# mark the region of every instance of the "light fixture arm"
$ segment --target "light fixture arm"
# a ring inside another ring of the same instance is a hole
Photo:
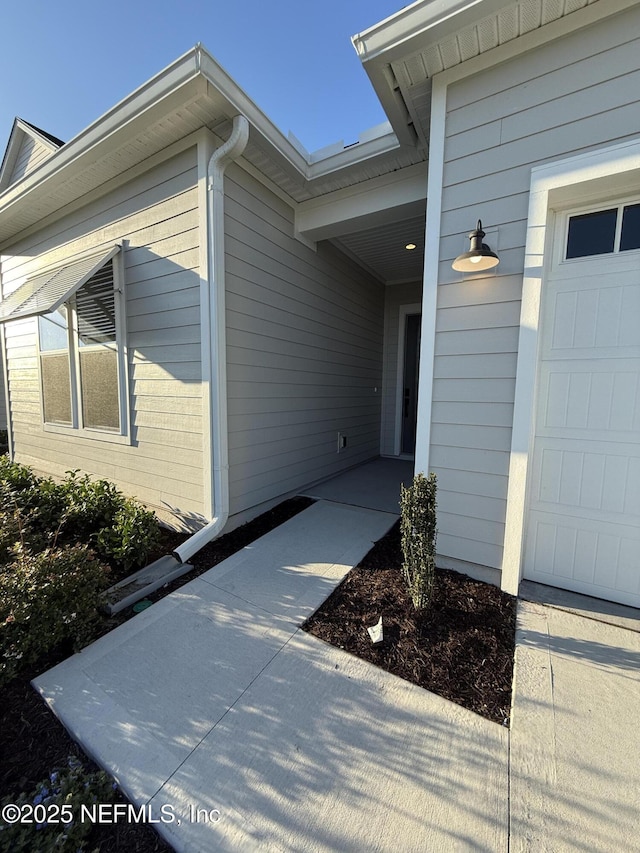
[[[486,235],[482,227],[482,223],[480,219],[478,219],[476,229],[469,234],[470,242],[470,251],[481,251],[485,245],[482,241]]]

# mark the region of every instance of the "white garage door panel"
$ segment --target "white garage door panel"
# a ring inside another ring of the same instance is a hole
[[[558,290],[548,302],[547,310],[553,322],[551,350],[573,350],[585,348],[600,350],[610,347],[635,347],[637,339],[637,326],[633,320],[640,315],[640,297],[637,287],[627,284],[602,288],[602,278],[580,279],[580,289]],[[576,287],[572,279],[568,287]]]
[[[618,601],[633,606],[640,606],[640,573],[638,569],[638,557],[640,553],[640,534],[637,527],[605,523],[592,520],[587,526],[583,517],[575,518],[564,516],[559,520],[556,513],[531,512],[526,560],[528,564],[537,567],[534,580],[550,585],[563,587],[590,595]]]
[[[529,492],[529,514],[525,541],[524,574],[530,579],[640,607],[640,258],[632,265],[628,254],[625,258],[596,258],[576,265],[563,265],[548,279],[543,299],[535,434]]]
[[[583,362],[565,361],[542,365],[540,379],[540,403],[545,418],[539,425],[539,433],[547,428],[578,429],[593,431],[592,440],[599,438],[612,441],[625,441],[625,436],[604,435],[612,431],[627,432],[626,439],[640,431],[640,375],[637,371],[640,367],[640,359],[625,358],[623,367],[620,360],[602,359],[595,365],[586,357]],[[594,434],[601,430],[605,432],[599,436]],[[636,370],[631,369],[636,362]]]
[[[532,504],[547,512],[555,512],[560,505],[569,511],[573,508],[583,511],[585,518],[606,520],[612,523],[631,523],[640,525],[640,457],[624,453],[624,446],[620,447],[618,453],[599,453],[577,447],[571,451],[562,447],[562,442],[547,441],[534,460],[532,491]],[[589,447],[585,441],[582,447]],[[592,511],[598,513],[595,518]]]

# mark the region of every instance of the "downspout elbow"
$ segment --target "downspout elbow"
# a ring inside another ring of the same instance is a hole
[[[249,136],[249,123],[244,115],[235,115],[232,132],[228,140],[212,154],[207,169],[208,210],[210,226],[208,230],[209,252],[209,283],[212,296],[210,324],[211,344],[210,380],[213,404],[212,411],[217,414],[217,422],[214,426],[212,445],[212,471],[214,503],[214,514],[212,519],[174,551],[173,555],[182,562],[186,562],[190,557],[220,534],[225,526],[229,515],[229,479],[226,369],[225,264],[224,241],[224,173],[227,165],[241,156],[247,144]]]
[[[220,183],[227,165],[242,155],[247,144],[249,136],[249,123],[245,116],[239,114],[234,117],[232,131],[227,141],[214,151],[209,161],[208,170],[208,188],[220,191],[224,188]]]

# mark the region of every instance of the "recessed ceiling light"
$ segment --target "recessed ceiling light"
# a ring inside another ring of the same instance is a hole
[[[416,249],[416,244],[412,243],[409,243],[404,247],[408,250],[412,250]]]

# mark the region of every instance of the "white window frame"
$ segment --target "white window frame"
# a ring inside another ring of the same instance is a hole
[[[620,251],[620,244],[622,232],[623,209],[640,203],[640,196],[635,194],[621,201],[619,196],[607,202],[602,202],[598,204],[585,205],[559,213],[561,239],[558,240],[554,259],[555,266],[572,265],[599,258],[610,258],[614,256],[626,256],[640,250],[632,249]],[[567,258],[569,224],[572,217],[613,209],[617,210],[616,226],[613,251],[571,258]]]
[[[69,363],[71,410],[71,425],[50,423],[45,420],[43,380],[41,364],[41,356],[63,351],[41,350],[40,341],[39,323],[36,323],[38,378],[40,393],[41,419],[44,431],[55,434],[80,436],[94,440],[125,444],[131,444],[131,430],[129,404],[129,393],[126,321],[126,300],[124,286],[124,251],[120,251],[110,260],[113,264],[114,298],[114,305],[116,336],[115,344],[107,344],[117,353],[117,372],[120,427],[118,431],[85,426],[83,422],[82,397],[80,378],[80,348],[78,344],[78,328],[74,294],[65,304],[68,311],[67,336],[67,352]],[[90,352],[93,347],[83,348]]]

